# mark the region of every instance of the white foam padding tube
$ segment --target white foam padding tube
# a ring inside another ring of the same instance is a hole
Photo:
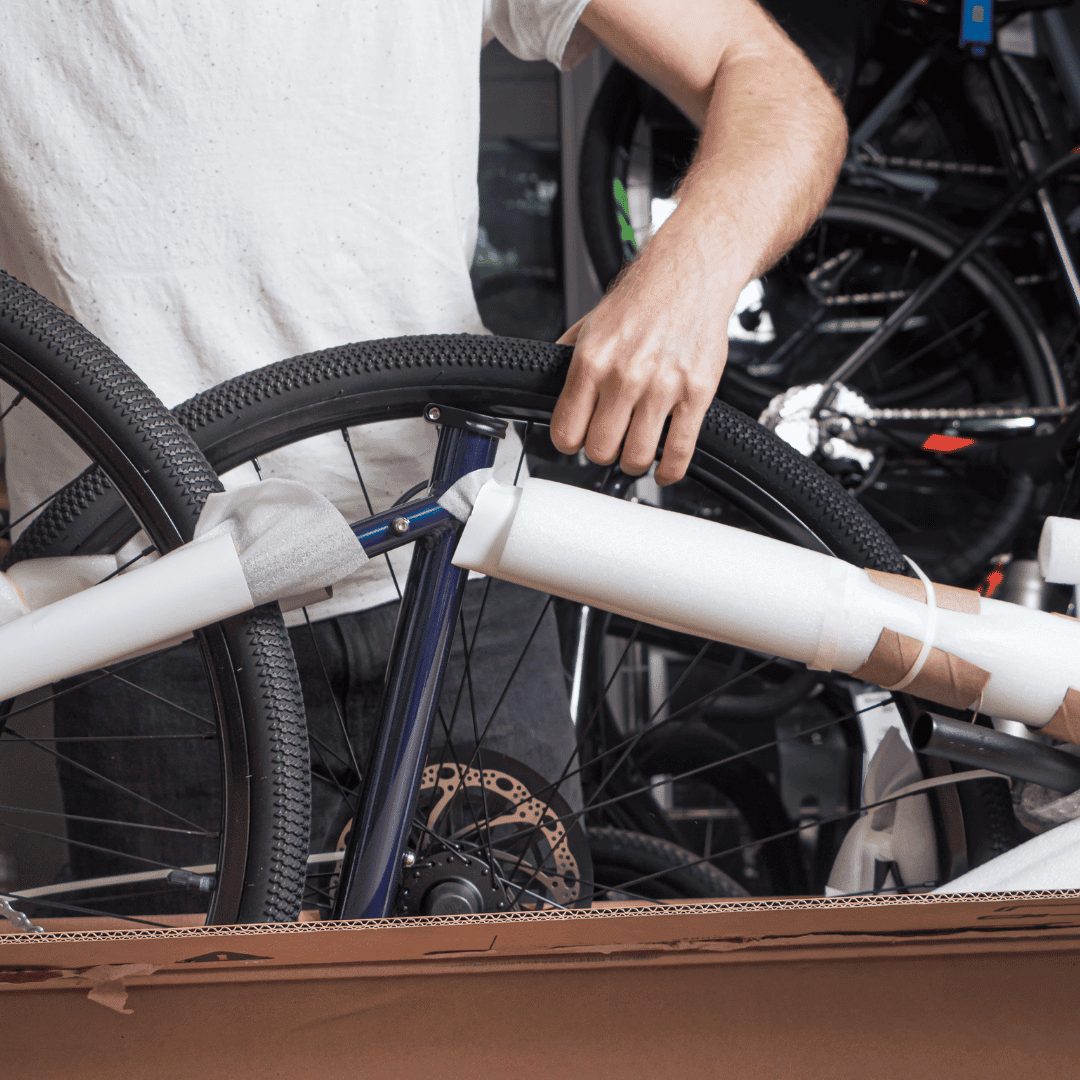
[[[136,570],[68,596],[0,626],[0,701],[178,639],[195,629],[250,609],[254,604],[236,549],[229,535],[221,535],[183,547]]]
[[[1041,575],[1049,582],[1059,584],[1080,585],[1080,520],[1048,516],[1044,523],[1038,549],[1038,559]]]
[[[1039,727],[1049,723],[1070,687],[1080,687],[1080,622],[980,596],[977,615],[939,608],[875,585],[865,571],[833,557],[739,529],[549,481],[531,479],[515,489],[489,481],[479,492],[455,554],[456,565],[671,629],[787,658],[821,670],[854,672],[866,662],[884,627],[924,643],[932,629],[932,645],[989,673],[979,708],[991,715]]]

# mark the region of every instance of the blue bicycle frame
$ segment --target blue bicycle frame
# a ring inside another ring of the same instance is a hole
[[[347,847],[333,914],[335,918],[376,918],[391,915],[453,637],[468,572],[454,567],[451,561],[462,524],[437,502],[443,493],[467,473],[491,466],[507,425],[504,421],[436,405],[427,405],[424,418],[440,427],[431,483],[427,495],[356,523],[353,530],[369,556],[379,555],[411,542],[416,545],[398,616],[380,707],[372,758],[362,782],[361,800]]]

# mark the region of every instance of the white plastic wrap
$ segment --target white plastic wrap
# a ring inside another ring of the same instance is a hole
[[[871,892],[881,888],[917,887],[938,879],[938,865],[931,809],[927,795],[921,793],[892,798],[924,779],[914,754],[896,728],[890,728],[873,755],[862,788],[862,805],[870,808],[849,828],[834,862],[826,890],[827,895],[844,895]]]
[[[255,605],[281,599],[287,607],[292,598],[306,599],[362,568],[368,557],[343,516],[329,500],[300,482],[278,479],[270,479],[209,496],[195,529],[196,543],[218,535],[228,535],[234,543]]]
[[[1080,818],[1058,826],[1025,842],[934,890],[943,893],[1009,892],[1027,890],[1080,889]]]
[[[864,570],[822,554],[736,528],[533,478],[517,489],[508,489],[490,481],[481,489],[455,555],[455,564],[647,622],[801,662],[818,669],[851,673],[863,667],[886,627],[990,673],[981,696],[982,711],[1040,728],[1054,716],[1070,687],[1080,687],[1080,622],[990,599],[974,597],[977,614],[939,608],[875,584]]]

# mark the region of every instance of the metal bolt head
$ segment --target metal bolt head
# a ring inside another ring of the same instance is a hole
[[[426,413],[426,418],[432,422],[437,422],[441,417],[441,410],[435,406],[431,406]]]
[[[416,864],[416,856],[414,852],[410,851],[404,851],[402,858],[403,865],[406,869],[411,868]]]
[[[395,517],[391,523],[391,528],[394,533],[398,535],[403,535],[409,531],[411,524],[408,518],[404,517]]]

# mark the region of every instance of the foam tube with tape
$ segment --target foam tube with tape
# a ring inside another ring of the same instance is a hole
[[[455,554],[454,564],[656,625],[888,685],[904,681],[921,658],[926,663],[906,688],[911,693],[963,709],[977,703],[985,713],[1043,728],[1058,713],[1071,687],[1080,687],[1080,623],[947,586],[933,587],[937,610],[930,619],[924,585],[915,579],[867,571],[827,555],[738,529],[548,481],[531,479],[518,489],[489,482],[480,490]],[[934,633],[930,649],[923,649],[928,628]]]
[[[147,565],[23,615],[0,627],[0,701],[51,683],[175,641],[198,628],[253,608],[252,596],[233,542],[226,534],[183,547]]]

